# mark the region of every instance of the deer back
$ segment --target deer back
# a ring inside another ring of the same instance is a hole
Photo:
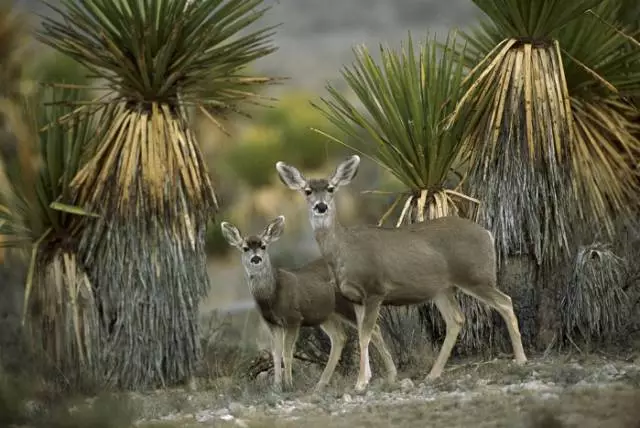
[[[432,298],[444,287],[462,284],[491,281],[495,282],[495,252],[491,235],[487,230],[472,221],[456,217],[446,217],[418,224],[396,228],[389,228],[370,226],[360,226],[345,228],[338,246],[338,258],[345,261],[338,267],[344,270],[344,275],[349,280],[367,288],[367,294],[389,295],[395,304],[406,304]]]

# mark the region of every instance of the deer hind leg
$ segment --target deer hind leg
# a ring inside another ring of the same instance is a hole
[[[274,388],[278,391],[282,390],[282,360],[284,344],[284,340],[285,330],[281,327],[274,326],[270,328],[272,339],[272,355],[274,367]]]
[[[480,300],[496,310],[505,321],[513,348],[515,359],[518,364],[524,364],[527,360],[523,347],[517,318],[514,312],[512,301],[510,297],[492,285],[491,287],[476,289],[472,292],[462,289],[462,291]]]
[[[335,318],[331,317],[324,323],[320,325],[321,329],[326,333],[330,340],[331,346],[329,357],[316,388],[318,391],[323,389],[329,382],[333,374],[338,363],[347,339],[342,322]]]
[[[428,379],[434,379],[440,376],[449,358],[463,324],[464,324],[465,318],[455,297],[454,293],[454,289],[449,289],[437,295],[433,301],[444,319],[446,327],[446,335],[437,358],[428,376]]]
[[[360,350],[360,365],[358,379],[355,387],[356,391],[363,391],[368,384],[372,376],[369,358],[369,344],[376,326],[382,300],[382,298],[369,298],[365,300],[363,305],[354,304],[354,309],[356,313]]]
[[[293,363],[293,357],[295,346],[299,333],[300,325],[296,325],[294,326],[288,326],[284,331],[284,349],[283,353],[284,365],[284,385],[287,390],[293,389],[292,367]]]

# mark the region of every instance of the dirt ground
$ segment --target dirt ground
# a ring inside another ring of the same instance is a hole
[[[577,354],[533,358],[524,366],[518,366],[507,359],[495,359],[491,361],[454,361],[440,380],[425,383],[422,377],[410,379],[399,377],[397,384],[389,385],[380,380],[374,382],[364,395],[355,394],[352,387],[355,377],[335,378],[331,387],[322,393],[311,393],[316,377],[299,366],[295,371],[297,392],[277,394],[270,390],[268,375],[252,384],[240,385],[229,379],[221,380],[198,393],[175,390],[133,396],[136,406],[142,409],[139,424],[146,426],[223,427],[304,427],[308,428],[323,427],[347,428],[364,427],[521,427],[640,428],[640,360],[636,355],[618,356]]]

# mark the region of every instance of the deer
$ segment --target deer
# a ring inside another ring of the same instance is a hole
[[[347,338],[344,326],[357,327],[357,320],[353,305],[339,293],[336,286],[331,284],[331,277],[325,261],[320,257],[296,269],[275,268],[272,264],[267,250],[271,244],[279,239],[284,230],[285,216],[278,216],[267,225],[259,235],[243,236],[237,227],[228,222],[221,222],[222,233],[227,243],[241,251],[241,261],[249,288],[258,310],[271,335],[271,351],[274,367],[274,390],[283,391],[282,366],[284,362],[284,389],[289,390],[293,389],[292,368],[294,350],[299,334],[300,328],[310,326],[320,327],[329,338],[331,348],[327,363],[314,390],[321,391],[329,383],[341,356]],[[385,343],[378,325],[372,329],[372,343],[382,357],[390,382],[394,382],[397,372],[392,357]],[[368,366],[363,368],[368,374],[372,372]]]
[[[368,348],[382,305],[400,306],[433,302],[444,319],[446,327],[445,338],[437,357],[427,377],[427,381],[438,378],[442,373],[465,321],[465,317],[455,297],[456,288],[494,308],[506,323],[516,362],[519,366],[527,361],[517,320],[510,297],[497,288],[497,264],[494,238],[490,231],[473,221],[455,216],[449,216],[414,224],[391,227],[371,225],[342,226],[337,218],[335,194],[339,189],[351,183],[357,173],[360,162],[359,155],[352,155],[337,166],[332,175],[327,178],[305,178],[298,169],[281,161],[275,164],[280,179],[288,188],[302,193],[306,201],[309,219],[319,248],[342,295],[353,303],[356,314],[360,354],[360,369],[355,387],[356,391],[363,391],[370,381],[371,373],[367,369],[369,358]]]

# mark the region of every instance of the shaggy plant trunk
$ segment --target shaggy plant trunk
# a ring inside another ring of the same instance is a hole
[[[44,369],[60,380],[64,387],[92,388],[99,377],[99,343],[98,314],[91,283],[82,265],[73,251],[64,250],[60,247],[52,251],[38,254],[34,271],[33,294],[28,310],[30,315],[26,318],[31,346],[37,356],[43,357]]]
[[[181,112],[162,105],[147,109],[123,104],[117,107],[117,113],[102,147],[72,183],[77,199],[86,209],[100,214],[101,218],[88,223],[81,236],[79,250],[94,286],[100,319],[102,383],[126,389],[133,389],[173,385],[186,381],[194,375],[201,355],[198,322],[198,305],[209,289],[205,249],[205,230],[207,221],[217,206],[214,193],[196,141]]]
[[[486,113],[490,118],[474,124],[477,129],[468,137],[469,147],[473,149],[468,182],[469,194],[483,201],[480,222],[495,235],[499,270],[513,257],[517,257],[520,264],[524,258],[530,259],[527,276],[535,278],[537,325],[536,344],[543,348],[551,344],[559,331],[559,283],[555,280],[568,265],[571,251],[572,221],[576,221],[576,210],[571,202],[576,194],[571,179],[571,157],[567,142],[571,140],[571,115],[566,84],[559,47],[556,42],[532,44],[511,40],[504,46],[505,53],[491,64],[492,72],[474,82],[478,94],[487,86],[494,86],[497,77],[500,90],[492,93],[492,110]],[[486,144],[488,134],[492,144]]]

